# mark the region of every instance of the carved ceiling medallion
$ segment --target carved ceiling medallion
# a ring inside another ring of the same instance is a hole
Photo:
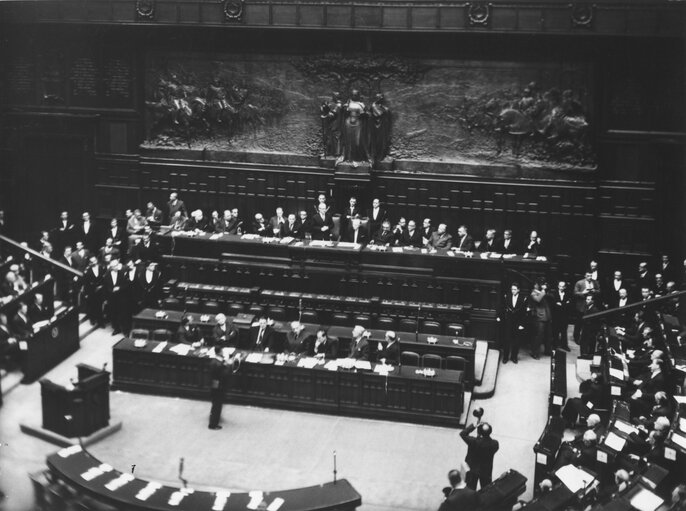
[[[573,27],[587,28],[591,28],[592,26],[595,5],[583,3],[577,4],[570,4],[571,10],[571,18]]]
[[[143,20],[151,20],[154,18],[155,4],[155,0],[136,0],[135,6],[137,18]]]
[[[225,20],[228,22],[238,22],[242,21],[244,10],[244,0],[224,0],[224,9]]]
[[[488,26],[490,22],[491,10],[491,3],[483,2],[466,3],[468,20],[470,26]]]

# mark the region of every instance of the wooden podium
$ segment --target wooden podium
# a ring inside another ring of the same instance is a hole
[[[87,437],[95,432],[108,426],[110,417],[109,402],[110,372],[82,364],[78,364],[78,381],[74,385],[73,389],[56,384],[46,379],[40,380],[41,387],[43,422],[43,428],[68,438]]]

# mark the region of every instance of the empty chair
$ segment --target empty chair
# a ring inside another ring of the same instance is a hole
[[[319,324],[319,317],[317,312],[315,311],[303,311],[301,315],[301,321],[305,323]]]
[[[452,370],[462,370],[462,371],[466,370],[468,363],[466,359],[462,357],[453,355],[450,355],[445,358],[445,369]]]
[[[362,326],[366,328],[370,328],[371,324],[371,319],[369,316],[365,315],[355,315],[354,318],[354,324]]]
[[[279,321],[285,321],[286,319],[286,310],[282,307],[271,307],[269,310],[269,317],[274,320]]]
[[[230,315],[234,315],[245,312],[244,311],[244,305],[241,303],[232,303],[228,306],[229,313]]]
[[[344,313],[334,313],[332,316],[332,324],[342,326],[350,326],[352,322],[351,315]]]
[[[201,312],[201,306],[202,308],[201,302],[199,299],[193,298],[188,298],[184,301],[185,306],[184,310],[197,313]]]
[[[459,336],[460,337],[465,336],[465,331],[466,333],[465,326],[462,324],[452,323],[447,325],[446,329],[447,333],[447,335]]]
[[[429,368],[440,369],[442,365],[442,357],[438,355],[432,354],[424,354],[421,358],[422,366],[425,368]]]
[[[441,334],[441,326],[439,322],[435,321],[422,321],[420,328],[420,332],[428,334],[437,334],[435,335]]]
[[[203,306],[203,313],[215,315],[221,312],[221,307],[219,303],[215,301],[207,301]]]
[[[385,330],[396,330],[396,322],[394,318],[384,316],[380,316],[377,320],[377,328]]]
[[[132,329],[130,333],[130,338],[135,339],[143,339],[148,340],[149,338],[149,331],[146,329]]]
[[[264,314],[264,309],[261,305],[254,304],[249,307],[248,312],[255,315],[260,316]]]
[[[415,332],[417,329],[417,324],[416,320],[408,318],[402,318],[399,322],[398,330],[402,332]]]
[[[163,308],[170,310],[182,310],[182,305],[180,300],[174,297],[168,297],[163,300],[162,303]]]
[[[155,341],[171,341],[172,336],[172,332],[166,329],[157,329],[152,332],[152,340]]]
[[[420,366],[420,357],[418,353],[410,351],[405,351],[401,353],[400,358],[401,365]]]

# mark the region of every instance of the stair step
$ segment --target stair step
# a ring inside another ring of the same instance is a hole
[[[480,385],[475,386],[472,397],[475,399],[484,399],[492,397],[496,389],[497,377],[500,365],[500,351],[498,350],[489,348],[486,358],[482,381]]]
[[[488,352],[489,348],[488,342],[481,340],[477,340],[476,344],[475,353],[475,364],[474,373],[475,385],[479,385],[482,383],[486,362]]]

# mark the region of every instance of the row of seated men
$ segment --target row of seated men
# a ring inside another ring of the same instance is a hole
[[[394,331],[386,331],[384,343],[370,343],[369,338],[370,334],[364,327],[357,325],[352,329],[350,346],[341,346],[337,338],[328,336],[326,327],[321,326],[313,332],[308,330],[305,325],[297,321],[291,322],[290,328],[285,337],[277,334],[266,317],[260,317],[250,330],[249,341],[240,342],[238,331],[223,313],[215,315],[217,324],[214,328],[211,336],[203,336],[197,326],[192,324],[192,316],[185,316],[174,337],[175,342],[189,344],[195,347],[205,346],[232,347],[253,351],[260,351],[268,353],[291,353],[313,357],[334,358],[345,355],[349,358],[360,360],[369,360],[373,359],[391,364],[399,364],[402,343]]]
[[[7,369],[13,369],[19,365],[21,356],[20,342],[29,339],[33,333],[33,324],[50,319],[53,313],[53,305],[46,302],[42,293],[35,293],[31,302],[19,301],[16,312],[10,319],[5,312],[0,312],[0,368]]]

